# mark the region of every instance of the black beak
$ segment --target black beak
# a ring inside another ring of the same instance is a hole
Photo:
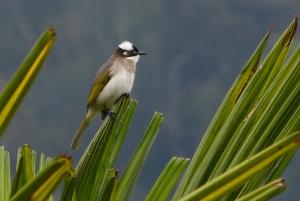
[[[146,55],[146,52],[140,51],[136,53],[138,54],[136,55]]]

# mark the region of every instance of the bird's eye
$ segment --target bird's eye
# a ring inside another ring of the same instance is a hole
[[[123,55],[127,56],[129,54],[127,53],[129,52],[125,51],[124,50]]]

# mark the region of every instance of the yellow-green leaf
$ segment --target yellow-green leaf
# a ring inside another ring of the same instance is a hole
[[[210,201],[217,200],[223,196],[227,193],[232,191],[243,184],[251,177],[277,159],[288,152],[294,150],[299,147],[300,141],[300,136],[299,132],[297,132],[277,142],[277,143],[262,151],[221,175],[212,180],[184,197],[179,201],[196,201],[200,200],[205,201]]]
[[[246,201],[263,200],[267,200],[276,195],[284,191],[286,187],[284,180],[285,179],[280,178],[278,179],[273,181],[251,192],[237,199],[236,201]]]
[[[61,156],[54,159],[46,165],[38,175],[24,185],[9,201],[44,201],[48,199],[51,194],[61,181],[68,175],[73,173],[71,166],[71,159],[65,156]]]
[[[55,34],[52,28],[50,28],[44,32],[38,40],[34,46],[28,54],[12,78],[6,85],[4,89],[0,95],[0,136],[3,132],[8,125],[9,122],[12,118],[22,100],[40,69],[50,50],[53,44],[55,38]]]

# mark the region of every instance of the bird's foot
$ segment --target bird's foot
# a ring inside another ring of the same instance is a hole
[[[115,119],[116,117],[116,112],[109,111],[107,115],[112,119]]]
[[[128,98],[130,98],[130,94],[128,93],[123,94],[121,97],[124,96]]]
[[[105,116],[109,116],[112,120],[113,119],[116,117],[116,113],[109,110],[103,110],[101,113],[101,119],[103,120],[107,117]]]

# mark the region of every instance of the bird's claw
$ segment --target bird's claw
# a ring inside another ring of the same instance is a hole
[[[107,117],[105,116],[109,116],[112,120],[113,119],[116,117],[116,113],[109,110],[105,110],[101,112],[101,119],[103,120]]]
[[[111,119],[115,119],[116,117],[116,112],[109,111],[107,114]]]
[[[121,95],[126,97],[129,98],[130,98],[130,94],[128,93],[124,93],[126,94]]]

